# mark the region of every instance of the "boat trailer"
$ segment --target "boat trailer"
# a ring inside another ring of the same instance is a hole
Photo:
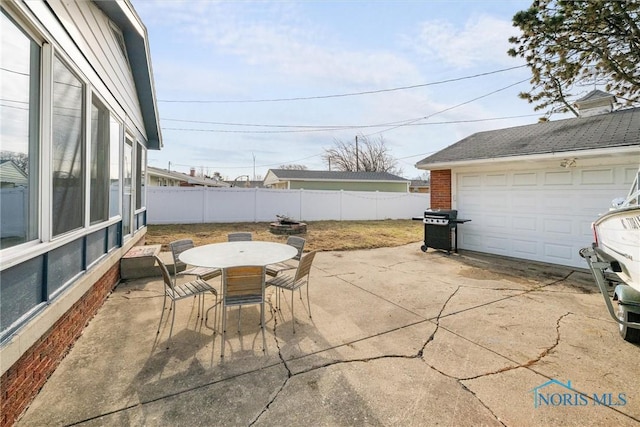
[[[615,260],[599,249],[595,245],[592,247],[587,247],[580,250],[579,253],[586,261],[599,289],[605,300],[606,305],[611,316],[618,324],[621,337],[628,342],[636,343],[640,343],[640,292],[621,281],[614,290],[613,300],[618,300],[618,305],[617,312],[614,308],[607,288],[610,282],[605,276],[605,270],[609,270],[614,272],[621,271],[619,264]]]

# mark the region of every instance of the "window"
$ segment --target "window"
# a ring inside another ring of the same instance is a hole
[[[109,218],[114,217],[120,214],[120,191],[121,187],[120,174],[120,154],[122,138],[122,125],[112,117],[110,120],[110,130],[109,134],[110,146],[110,152],[109,161],[110,165],[109,174],[110,189],[109,202]]]
[[[41,47],[27,35],[2,11],[1,15],[0,58],[0,139],[2,143],[0,153],[0,250],[36,239],[38,234],[39,151],[38,147],[39,133],[40,63]]]
[[[109,154],[110,150],[109,141],[109,132],[110,128],[109,117],[109,112],[99,100],[94,96],[92,101],[91,112],[91,139],[90,152],[91,162],[90,166],[91,170],[90,187],[90,222],[92,224],[107,220],[109,216],[109,201],[110,173]]]
[[[52,131],[52,230],[54,236],[82,227],[84,214],[84,184],[83,139],[82,135],[83,127],[83,101],[84,85],[57,56],[53,58],[53,92]]]
[[[136,209],[141,209],[145,204],[146,198],[145,200],[146,193],[145,195],[146,163],[146,150],[141,144],[137,144],[136,163]]]
[[[132,206],[132,170],[133,166],[132,151],[132,142],[127,138],[124,145],[123,160],[123,194],[122,217],[122,236],[126,236],[131,234]]]

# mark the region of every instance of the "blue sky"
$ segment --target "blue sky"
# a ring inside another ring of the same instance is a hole
[[[285,164],[302,164],[311,169],[328,169],[320,155],[337,140],[353,141],[358,133],[376,139],[381,136],[407,179],[424,173],[413,166],[417,161],[475,132],[535,123],[542,114],[516,95],[530,87],[528,67],[442,84],[428,84],[522,66],[524,61],[507,56],[509,36],[518,34],[510,22],[515,13],[530,6],[531,1],[418,1],[215,1],[131,0],[148,31],[164,146],[162,151],[149,151],[149,165],[186,172],[192,167],[209,175],[217,171],[230,180],[242,175],[264,177],[268,169]],[[354,96],[332,96],[406,87],[419,87]],[[406,126],[376,126],[396,122],[412,122]],[[348,127],[326,131],[318,127]]]

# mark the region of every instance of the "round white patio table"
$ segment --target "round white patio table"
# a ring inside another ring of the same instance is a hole
[[[190,265],[202,267],[217,268],[225,268],[237,266],[264,266],[284,261],[293,258],[297,253],[297,249],[290,245],[275,242],[255,241],[242,241],[240,242],[227,242],[210,244],[194,247],[183,252],[179,255],[179,259],[183,262]]]

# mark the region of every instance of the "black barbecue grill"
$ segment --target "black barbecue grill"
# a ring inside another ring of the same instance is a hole
[[[453,249],[457,254],[457,225],[470,221],[469,219],[457,219],[457,210],[431,210],[429,209],[424,212],[424,217],[412,218],[415,220],[422,220],[424,225],[424,243],[421,247],[422,252],[426,252],[430,246],[432,249],[446,250],[449,254]],[[453,240],[454,244],[452,248],[452,231],[454,236]]]

